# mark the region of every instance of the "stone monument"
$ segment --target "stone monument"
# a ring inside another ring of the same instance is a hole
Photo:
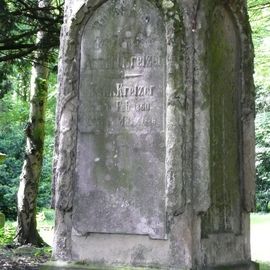
[[[253,210],[255,193],[254,160],[254,118],[253,53],[245,1],[199,0],[67,0],[65,6],[65,15],[61,38],[61,50],[59,72],[59,88],[54,173],[54,202],[56,213],[54,256],[57,260],[84,262],[110,269],[114,267],[138,267],[162,269],[255,269],[255,265],[251,262],[249,236],[249,213]]]

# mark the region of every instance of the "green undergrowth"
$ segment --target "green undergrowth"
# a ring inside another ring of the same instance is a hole
[[[52,246],[53,242],[53,236],[54,224],[55,214],[54,210],[50,209],[43,209],[38,213],[37,218],[37,227],[40,234],[43,240],[50,246]]]
[[[16,223],[14,222],[7,221],[5,224],[4,228],[0,228],[0,247],[7,245],[12,244],[16,234]]]
[[[268,263],[260,263],[260,270],[270,270],[270,262]]]
[[[50,209],[43,208],[37,215],[37,221],[38,227],[46,227],[46,226],[50,227],[54,226],[55,212],[54,210]]]
[[[52,240],[53,231],[54,225],[54,210],[48,209],[42,209],[38,212],[37,217],[37,227],[39,232],[46,242],[49,242],[49,246],[51,244]],[[15,244],[14,239],[16,235],[16,229],[17,223],[13,221],[6,221],[4,228],[0,228],[0,247],[6,246],[7,245],[11,245]],[[50,247],[44,252],[46,253],[50,252]]]

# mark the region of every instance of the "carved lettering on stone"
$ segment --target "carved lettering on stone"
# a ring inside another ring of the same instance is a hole
[[[145,0],[133,1],[109,1],[101,6],[87,22],[82,32],[80,52],[80,73],[78,123],[77,169],[77,179],[75,187],[74,213],[73,224],[78,233],[82,234],[91,233],[111,233],[148,235],[152,238],[162,239],[166,238],[165,169],[165,107],[166,63],[166,48],[165,31],[162,17],[156,7]]]

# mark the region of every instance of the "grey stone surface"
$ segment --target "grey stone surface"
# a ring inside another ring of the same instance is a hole
[[[78,119],[77,178],[75,190],[74,221],[74,229],[82,234],[93,233],[106,233],[141,234],[156,238],[164,239],[166,234],[165,183],[165,84],[166,74],[165,63],[166,49],[165,30],[161,15],[158,9],[148,2],[143,0],[135,2],[127,1],[123,5],[110,1],[100,7],[88,21],[84,27],[81,39],[80,56],[79,108]]]
[[[210,117],[210,167],[211,181],[210,185],[211,191],[211,206],[207,212],[206,216],[203,220],[203,230],[205,234],[209,233],[224,232],[233,232],[239,235],[241,228],[241,220],[238,218],[241,213],[241,168],[241,153],[242,149],[241,142],[241,118],[239,118],[241,102],[240,98],[241,94],[240,57],[239,34],[231,16],[225,8],[218,7],[212,15],[211,24],[207,45],[208,56],[207,63],[209,71],[210,95],[210,102],[211,106]]]
[[[65,16],[62,31],[59,71],[59,91],[57,113],[57,133],[55,147],[54,178],[54,203],[56,211],[54,254],[55,259],[81,261],[97,264],[103,267],[154,267],[162,269],[209,269],[217,267],[228,269],[233,266],[250,270],[249,213],[254,207],[254,94],[252,75],[253,55],[246,6],[240,1],[150,0],[101,0],[69,1],[65,3]]]

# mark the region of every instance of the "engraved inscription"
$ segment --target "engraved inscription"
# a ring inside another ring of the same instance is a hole
[[[122,83],[116,83],[116,85],[114,89],[100,89],[98,85],[91,84],[93,89],[89,90],[93,95],[97,97],[119,97],[117,98],[126,97],[133,97],[131,96],[138,97],[145,97],[149,96],[149,97],[154,95],[155,86],[153,85],[131,85],[133,86],[126,85]]]
[[[123,69],[128,69],[132,70],[138,68],[157,68],[162,66],[162,61],[161,56],[145,55],[141,55],[137,56],[125,57],[121,56],[105,58],[104,57],[100,58],[90,58],[86,60],[85,68],[85,72],[88,72],[92,70],[107,69],[116,69],[114,68]],[[106,49],[106,45],[107,46],[111,46],[111,42],[101,46],[101,41],[98,41],[99,47],[101,49]],[[98,46],[95,43],[94,47]],[[104,44],[104,41],[102,41],[102,44]],[[138,74],[136,75],[140,75],[142,74]]]
[[[77,180],[76,186],[74,212],[74,228],[79,233],[113,233],[149,235],[151,238],[164,239],[166,235],[165,178],[165,120],[166,46],[165,30],[162,17],[159,12],[158,8],[146,0],[112,0],[105,3],[90,17],[83,30],[81,39],[80,64],[80,75],[78,119]],[[87,204],[87,209],[82,206]]]

